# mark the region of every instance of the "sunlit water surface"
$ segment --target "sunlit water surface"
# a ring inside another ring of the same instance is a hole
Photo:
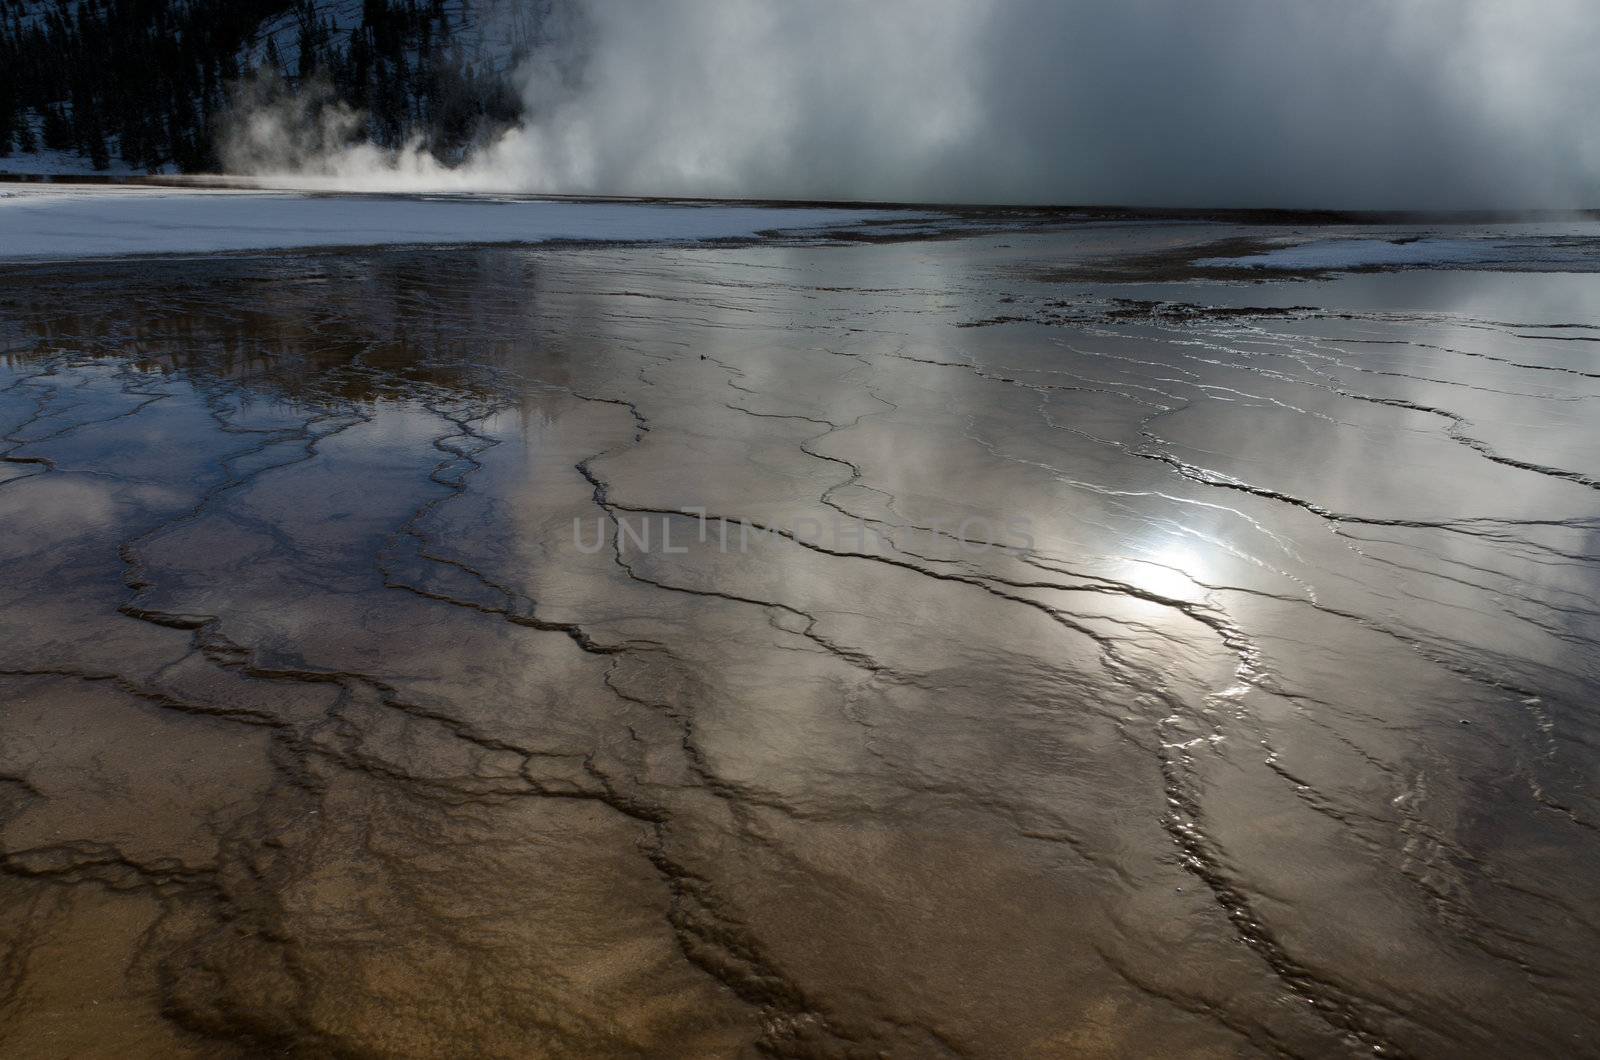
[[[1417,272],[1261,283],[1081,283],[1047,278],[1060,263],[1157,246],[1166,235],[1147,226],[883,245],[406,252],[17,268],[0,284],[0,668],[1,1048],[11,1055],[689,1055],[1102,1056],[1594,1055],[1600,896],[1595,704],[1600,671],[1600,276]]]

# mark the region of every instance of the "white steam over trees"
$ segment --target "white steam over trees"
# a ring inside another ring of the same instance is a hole
[[[1590,118],[1600,87],[1600,7],[1588,0],[753,0],[0,0],[0,151],[61,144],[86,156],[348,188],[963,202],[1359,208],[1579,208],[1600,206],[1600,128]]]
[[[95,169],[107,169],[114,159],[135,170],[217,171],[221,166],[220,137],[237,123],[239,110],[289,100],[310,113],[335,104],[360,116],[338,124],[348,138],[392,148],[417,139],[441,159],[460,159],[470,147],[516,124],[523,105],[507,74],[516,57],[508,51],[497,66],[476,63],[478,21],[468,0],[0,0],[0,157],[46,149],[80,156]],[[523,19],[537,20],[540,4],[526,4]]]

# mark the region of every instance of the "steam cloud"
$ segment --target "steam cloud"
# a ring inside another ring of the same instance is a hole
[[[1600,207],[1600,62],[1600,10],[1589,0],[868,0],[577,0],[579,17],[521,71],[526,122],[452,169],[415,147],[391,153],[365,145],[329,147],[330,136],[265,107],[237,128],[228,157],[231,170],[276,181],[376,190],[449,190],[959,202],[1098,203],[1359,208]]]

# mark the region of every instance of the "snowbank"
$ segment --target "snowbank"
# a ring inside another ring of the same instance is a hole
[[[475,198],[310,195],[284,192],[123,187],[0,185],[0,260],[15,261],[348,246],[493,243],[512,244],[570,240],[683,242],[750,237],[769,230],[799,231],[845,227],[871,221],[910,220],[904,212],[874,210]]]
[[[1473,268],[1558,269],[1564,271],[1592,271],[1597,265],[1600,230],[1593,222],[1574,222],[1551,234],[1548,225],[1509,226],[1499,238],[1480,235],[1466,238],[1421,237],[1402,240],[1357,238],[1328,239],[1284,246],[1245,256],[1203,258],[1193,264],[1206,268],[1247,268],[1309,272],[1401,268]]]

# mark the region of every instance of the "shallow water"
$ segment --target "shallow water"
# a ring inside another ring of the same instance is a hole
[[[1051,282],[1050,267],[1187,238],[1153,225],[886,245],[408,252],[16,268],[0,284],[0,602],[0,982],[6,1055],[731,1055],[1596,1055],[1600,892],[1595,703],[1600,684],[1600,276],[1426,272],[1235,284]]]

